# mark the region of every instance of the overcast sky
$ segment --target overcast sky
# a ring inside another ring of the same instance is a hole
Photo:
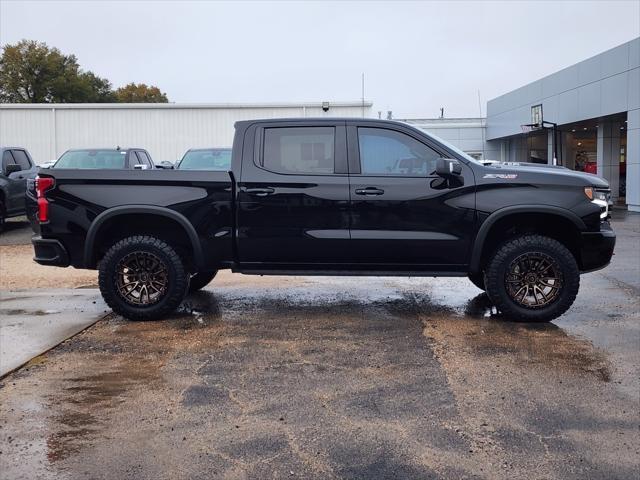
[[[41,41],[77,56],[82,67],[109,79],[117,87],[133,81],[157,85],[175,102],[242,102],[360,100],[362,71],[366,74],[365,97],[374,103],[374,110],[393,110],[395,117],[437,117],[442,105],[447,116],[478,116],[478,89],[484,110],[487,100],[601,52],[640,35],[640,0],[625,1],[419,2],[287,2],[141,1],[137,2],[109,1],[0,1],[0,44],[13,43],[24,38]]]

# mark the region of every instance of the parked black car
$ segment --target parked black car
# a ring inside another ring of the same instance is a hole
[[[221,268],[249,274],[468,276],[509,319],[546,322],[564,313],[574,303],[582,273],[605,267],[613,254],[615,235],[608,221],[609,184],[597,176],[562,169],[512,165],[484,166],[454,147],[422,131],[400,122],[359,119],[292,119],[237,122],[230,172],[176,170],[144,172],[59,170],[42,171],[38,179],[39,221],[33,243],[37,263],[99,270],[99,285],[103,296],[113,310],[131,319],[155,319],[177,308],[187,291],[204,287]]]
[[[5,219],[25,214],[25,194],[27,186],[27,179],[35,177],[37,169],[29,153],[26,149],[18,147],[0,147],[1,168],[0,177],[0,230],[3,228]]]
[[[76,149],[68,150],[49,168],[60,169],[137,169],[143,170],[156,168],[147,150],[139,148],[123,148],[118,147],[113,149]]]
[[[228,148],[204,148],[202,149],[189,149],[175,167],[176,169],[185,170],[200,170],[229,171],[231,168],[231,163],[232,149]]]

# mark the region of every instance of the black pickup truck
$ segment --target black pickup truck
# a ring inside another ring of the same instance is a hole
[[[568,310],[579,289],[580,274],[607,266],[613,254],[615,235],[609,224],[609,185],[601,178],[559,167],[509,164],[484,166],[452,146],[404,123],[363,119],[284,119],[237,122],[230,172],[182,170],[138,171],[53,169],[41,172],[37,181],[37,202],[32,202],[36,263],[99,270],[99,287],[111,309],[132,320],[155,319],[177,308],[188,291],[204,287],[220,269],[259,275],[466,276],[486,293],[506,318],[525,321],[548,321]]]

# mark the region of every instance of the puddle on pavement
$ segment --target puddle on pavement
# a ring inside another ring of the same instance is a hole
[[[89,375],[64,379],[65,386],[47,397],[47,402],[50,406],[50,410],[59,412],[48,419],[50,432],[46,438],[46,455],[49,462],[54,463],[80,452],[83,447],[104,428],[104,415],[114,408],[125,402],[128,395],[134,395],[135,387],[143,385],[146,389],[151,381],[157,379],[157,366],[137,361],[121,364],[118,369]]]
[[[362,315],[373,320],[382,310],[391,315],[420,318],[425,325],[427,335],[437,340],[455,339],[457,344],[480,358],[500,354],[507,355],[517,362],[540,365],[552,369],[564,368],[576,373],[584,373],[608,382],[611,377],[611,367],[605,355],[588,340],[573,335],[552,323],[524,323],[512,322],[500,316],[485,293],[469,298],[477,290],[456,279],[427,284],[436,288],[415,288],[421,281],[382,279],[369,286],[360,279],[340,278],[309,281],[280,288],[226,288],[218,291],[204,290],[190,296],[182,306],[176,319],[178,328],[186,329],[230,322],[245,322],[256,317],[269,318],[281,316],[306,318],[319,313],[331,322],[344,315]]]
[[[353,279],[309,281],[305,284],[289,285],[285,288],[225,289],[221,292],[203,290],[189,297],[180,310],[177,320],[180,328],[185,329],[229,322],[246,322],[248,318],[299,317],[302,321],[318,314],[333,322],[343,315],[362,315],[373,320],[381,309],[390,315],[420,318],[424,324],[427,335],[435,340],[452,341],[480,358],[506,354],[512,361],[543,366],[550,369],[566,369],[575,373],[587,374],[603,381],[611,381],[611,366],[604,353],[587,340],[570,334],[553,323],[525,323],[511,322],[499,315],[486,294],[479,294],[469,300],[470,294],[477,289],[466,286],[462,288],[418,289],[411,281],[387,279],[381,280],[385,286],[367,287],[367,283]]]

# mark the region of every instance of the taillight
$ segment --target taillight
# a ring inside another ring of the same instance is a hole
[[[45,196],[46,191],[47,191],[54,187],[55,182],[53,178],[49,177],[43,177],[37,176],[35,181],[35,185],[37,197],[38,211],[38,218],[39,222],[44,223],[49,221],[49,203]]]

